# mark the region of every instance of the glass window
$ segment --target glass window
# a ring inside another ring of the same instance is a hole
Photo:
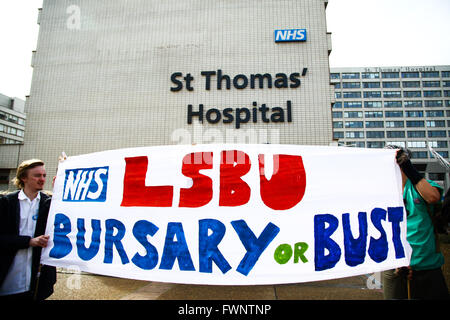
[[[398,146],[405,147],[406,145],[404,141],[387,141],[387,144],[390,145],[394,145]]]
[[[414,159],[426,159],[427,157],[427,151],[412,151],[411,154],[411,158]]]
[[[431,131],[428,131],[428,137],[432,138],[433,137],[446,137],[446,131],[442,130],[435,130]]]
[[[450,87],[450,81],[443,81],[443,87]]]
[[[385,136],[385,135],[384,131],[367,131],[366,133],[366,137],[369,138],[384,138]]]
[[[444,96],[446,97],[450,97],[450,90],[444,90]]]
[[[385,117],[403,117],[403,111],[385,111]]]
[[[385,101],[384,103],[384,107],[390,108],[393,107],[400,107],[401,109],[402,105],[402,101]]]
[[[423,121],[406,121],[406,126],[409,127],[425,127],[425,122]]]
[[[379,72],[365,72],[363,73],[362,74],[362,78],[365,79],[379,79],[380,77]]]
[[[408,131],[407,134],[408,138],[425,138],[425,131]]]
[[[341,92],[335,92],[335,98],[338,99],[342,98],[342,96]]]
[[[423,117],[423,111],[405,111],[405,116],[408,117]]]
[[[427,123],[427,127],[445,127],[445,120],[427,120],[426,123]]]
[[[404,126],[404,121],[386,121],[385,124],[386,128],[403,128]]]
[[[361,92],[343,92],[343,98],[361,98]]]
[[[347,131],[345,134],[346,138],[364,138],[364,132],[362,131]]]
[[[335,139],[339,139],[344,138],[344,132],[333,132],[333,138]]]
[[[424,141],[408,141],[407,143],[407,147],[410,148],[426,148],[426,142]]]
[[[382,78],[399,78],[399,73],[397,72],[382,72]]]
[[[348,88],[352,89],[355,88],[360,88],[361,86],[360,82],[343,82],[342,84],[343,88],[349,89]]]
[[[440,81],[423,81],[423,87],[440,87]]]
[[[333,121],[333,128],[343,128],[343,122],[341,121]]]
[[[398,81],[394,81],[396,82],[383,82],[383,88],[400,88],[400,82]]]
[[[330,76],[331,79],[340,79],[340,73],[331,73]]]
[[[402,72],[402,78],[419,78],[419,72]]]
[[[358,102],[344,102],[344,108],[362,108],[362,102],[360,101]]]
[[[360,74],[359,72],[357,73],[342,73],[342,79],[360,79]]]
[[[380,82],[363,82],[363,88],[380,88]]]
[[[385,144],[385,142],[383,141],[370,141],[368,142],[367,143],[367,148],[384,148]]]
[[[344,112],[344,118],[362,118],[362,112],[352,111],[347,111],[349,112]]]
[[[335,118],[341,118],[343,117],[343,113],[338,111],[333,111],[332,113],[332,117]]]
[[[342,108],[342,102],[335,102],[333,106],[333,108]]]
[[[364,107],[367,108],[381,108],[382,106],[382,102],[380,101],[365,101],[364,103]]]
[[[447,148],[448,146],[448,142],[446,141],[430,141],[429,143],[432,148]]]
[[[405,101],[404,104],[405,107],[422,107],[422,101]]]
[[[440,91],[435,90],[431,91],[425,91],[424,89],[423,93],[424,97],[440,97],[442,96],[442,92],[439,90]]]
[[[405,132],[403,131],[387,131],[386,134],[387,134],[387,138],[405,138]]]
[[[444,111],[442,110],[433,110],[431,111],[426,111],[426,116],[429,117],[444,117]]]
[[[443,101],[441,100],[426,100],[425,103],[425,107],[443,107]]]
[[[386,98],[401,98],[401,91],[384,91],[383,93],[383,97]]]
[[[363,128],[363,122],[361,121],[346,121],[345,124],[345,128]]]
[[[421,73],[423,78],[438,78],[439,76],[439,71],[433,71],[431,72],[423,72]]]
[[[420,81],[403,81],[402,84],[403,88],[419,88],[420,86]]]
[[[404,91],[403,94],[405,98],[420,97],[421,97],[421,91]]]
[[[366,121],[365,123],[365,127],[368,128],[383,128],[384,126],[384,122],[382,121]]]
[[[381,92],[379,91],[364,91],[364,98],[381,98]]]
[[[368,118],[382,118],[383,116],[383,112],[381,111],[366,111],[365,113],[365,117]]]
[[[336,89],[340,89],[341,87],[341,83],[334,83],[334,88]]]
[[[447,78],[450,77],[450,71],[442,71],[442,76],[443,78]]]

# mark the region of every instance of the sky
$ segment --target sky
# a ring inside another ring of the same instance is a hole
[[[330,67],[368,67],[446,65],[450,65],[450,0],[329,0],[327,11],[327,30],[332,33],[332,52],[330,56]],[[0,93],[12,97],[24,98],[30,91],[32,72],[31,61],[32,51],[36,49],[39,27],[37,23],[38,8],[42,7],[42,0],[1,0],[0,8]]]

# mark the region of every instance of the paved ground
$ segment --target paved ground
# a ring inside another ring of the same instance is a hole
[[[249,300],[376,300],[383,299],[382,289],[378,289],[372,281],[372,290],[367,285],[368,275],[325,281],[285,285],[255,286],[224,286],[186,285],[141,281],[87,274],[78,274],[59,272],[54,294],[48,300]],[[447,282],[450,289],[450,243],[442,243],[441,248],[446,259],[446,263],[443,269]]]

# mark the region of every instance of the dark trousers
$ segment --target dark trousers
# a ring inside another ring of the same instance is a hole
[[[22,293],[8,295],[0,296],[0,300],[1,302],[14,301],[33,301],[33,296],[30,290],[26,292],[22,292]]]
[[[440,299],[449,300],[449,294],[445,279],[442,272],[441,268],[436,269],[417,271],[413,271],[412,279],[410,281],[410,299]],[[408,299],[408,282],[406,273],[396,273],[395,270],[388,270],[383,272],[383,291],[385,299]]]

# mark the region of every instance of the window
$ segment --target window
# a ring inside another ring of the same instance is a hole
[[[342,96],[341,92],[335,92],[335,98],[339,99],[343,97]]]
[[[401,96],[401,91],[384,91],[383,93],[383,97],[386,98],[400,98]]]
[[[421,75],[422,73],[422,78],[437,78],[439,77],[439,73],[438,71],[434,71],[432,72],[422,72]]]
[[[333,108],[342,108],[342,102],[335,102],[333,106]]]
[[[362,118],[362,112],[350,111],[346,112],[344,112],[344,118]]]
[[[360,88],[361,86],[360,82],[343,82],[342,84],[343,88],[349,89]]]
[[[362,73],[362,78],[365,79],[379,79],[380,77],[379,73],[377,72],[366,72]]]
[[[443,101],[441,100],[426,100],[425,103],[425,107],[443,107]]]
[[[405,111],[405,116],[408,117],[423,117],[423,111]]]
[[[387,108],[394,107],[400,107],[401,109],[402,105],[402,101],[385,101],[384,103],[384,107],[389,107]]]
[[[361,98],[361,92],[343,92],[343,98]]]
[[[345,124],[345,128],[363,128],[363,122],[361,121],[346,121]]]
[[[368,118],[382,118],[383,116],[383,112],[381,111],[366,111],[365,113],[365,117]]]
[[[403,111],[385,111],[385,117],[403,117]]]
[[[398,146],[405,147],[405,142],[403,141],[388,141],[387,144],[390,145],[394,145]]]
[[[382,78],[399,78],[399,73],[397,72],[382,72]]]
[[[362,102],[344,102],[344,108],[362,108]]]
[[[434,110],[432,111],[426,111],[426,116],[429,117],[444,117],[444,111],[442,110]]]
[[[400,88],[400,82],[396,81],[394,82],[383,82],[383,88]]]
[[[343,122],[341,121],[333,121],[333,128],[343,128]]]
[[[409,127],[425,127],[425,125],[424,121],[406,121],[406,126]]]
[[[342,79],[360,79],[360,74],[359,72],[357,73],[342,73]]]
[[[447,141],[430,141],[429,144],[432,148],[447,148],[448,146],[448,145]]]
[[[367,148],[384,148],[385,144],[385,142],[383,141],[369,141],[371,142],[367,142]]]
[[[407,133],[407,137],[410,138],[425,138],[425,131],[408,131]]]
[[[334,88],[336,89],[340,89],[341,88],[341,84],[339,83],[334,83]]]
[[[345,133],[346,138],[364,138],[364,132],[362,131],[349,131]]]
[[[422,101],[405,101],[404,104],[405,107],[422,107]]]
[[[364,98],[381,98],[381,92],[379,91],[364,91]]]
[[[421,97],[421,91],[404,91],[403,94],[404,97],[406,98]]]
[[[450,90],[444,90],[444,97],[450,97]]]
[[[450,87],[450,81],[443,81],[443,87]]]
[[[427,157],[427,152],[425,151],[412,151],[411,154],[411,158],[414,159],[426,159]]]
[[[340,74],[338,73],[331,73],[330,76],[331,79],[340,79]]]
[[[405,132],[403,131],[387,131],[386,134],[387,134],[387,138],[405,138]]]
[[[363,82],[363,88],[380,88],[380,82]]]
[[[402,78],[419,78],[419,72],[402,72]]]
[[[426,123],[427,123],[427,127],[445,127],[445,120],[427,120]]]
[[[353,147],[362,148],[366,147],[365,146],[365,142],[361,141],[347,141],[345,144],[345,145]]]
[[[410,148],[426,148],[426,142],[424,141],[408,141],[407,143],[407,147]]]
[[[382,105],[381,101],[365,101],[364,103],[364,107],[367,108],[381,108],[382,106]]]
[[[336,139],[340,139],[344,138],[344,132],[333,132],[333,138]]]
[[[419,88],[420,86],[420,81],[403,81],[402,84],[403,88]]]
[[[384,138],[385,136],[385,135],[384,131],[367,131],[366,133],[366,137],[369,138]]]
[[[440,81],[423,81],[423,87],[440,87]]]
[[[449,78],[450,76],[450,71],[442,71],[442,77],[445,78]]]
[[[431,131],[428,131],[428,137],[432,138],[435,137],[446,137],[446,131],[442,130],[435,130]]]
[[[386,121],[385,124],[386,128],[403,128],[404,126],[404,121]]]
[[[335,111],[333,112],[332,113],[332,117],[335,118],[342,118],[343,115],[342,112]]]
[[[424,97],[440,97],[442,96],[442,92],[440,90],[438,91],[435,90],[431,91],[425,91],[424,89],[423,93]]]
[[[382,121],[366,121],[365,123],[365,127],[368,128],[383,128],[384,126],[384,122]]]

